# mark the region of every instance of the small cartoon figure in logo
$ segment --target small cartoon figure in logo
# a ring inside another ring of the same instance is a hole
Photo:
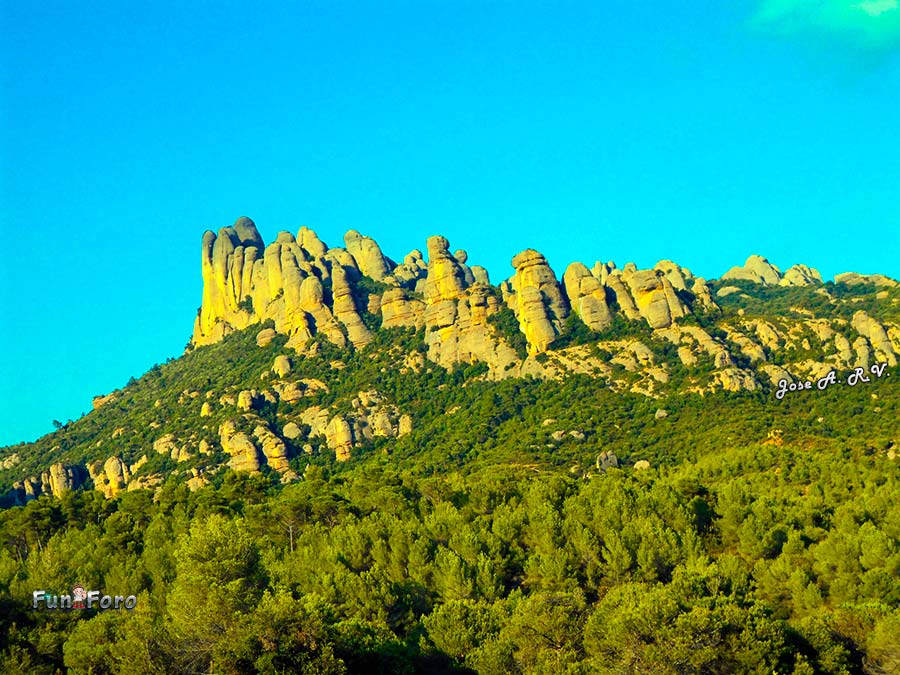
[[[88,595],[82,585],[78,584],[72,588],[73,602],[72,609],[84,609],[85,607],[84,601]]]

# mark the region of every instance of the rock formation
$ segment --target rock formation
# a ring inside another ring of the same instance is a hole
[[[344,240],[347,251],[352,255],[361,273],[377,281],[381,281],[388,276],[395,265],[384,256],[380,248],[374,239],[362,235],[354,230],[350,230],[344,235]]]
[[[237,430],[235,421],[229,420],[222,424],[219,430],[221,448],[230,456],[229,466],[236,471],[254,472],[259,470],[261,463],[261,457],[258,449],[246,433]]]
[[[127,465],[117,456],[111,456],[102,465],[99,461],[87,465],[88,471],[96,489],[100,491],[108,498],[115,496],[126,489],[131,474]]]
[[[677,294],[668,277],[662,272],[658,270],[646,270],[623,273],[622,277],[629,287],[636,306],[640,314],[652,328],[666,328],[685,316],[688,310]]]
[[[791,267],[786,270],[784,276],[779,283],[783,286],[805,286],[823,283],[822,277],[818,271],[805,265],[798,264]]]
[[[851,286],[863,284],[873,284],[878,287],[891,288],[896,288],[900,286],[900,282],[880,274],[865,275],[852,272],[836,274],[834,280],[836,284],[842,283]]]
[[[511,292],[507,301],[519,320],[520,329],[525,336],[531,353],[544,352],[561,331],[563,321],[568,315],[569,306],[555,275],[543,255],[532,249],[526,249],[512,258],[512,266],[517,270],[511,281]]]
[[[605,286],[593,275],[584,264],[575,262],[570,264],[564,275],[564,287],[572,309],[585,324],[593,330],[600,331],[606,328],[612,323],[613,315],[607,302]]]
[[[744,280],[765,285],[778,285],[782,277],[780,270],[769,262],[766,258],[758,255],[751,255],[742,267],[733,267],[721,277],[724,280],[730,279],[739,280]]]
[[[350,229],[343,238],[344,247],[329,248],[311,229],[302,226],[295,235],[282,231],[266,246],[252,221],[243,217],[230,226],[203,235],[201,246],[203,301],[192,340],[194,345],[208,344],[239,328],[271,320],[274,326],[258,329],[255,343],[264,349],[280,335],[300,354],[318,349],[312,338],[319,335],[341,348],[364,348],[373,338],[373,326],[424,329],[425,359],[417,352],[404,355],[398,367],[420,371],[429,361],[450,369],[477,363],[487,364],[487,379],[517,376],[558,377],[570,371],[610,377],[609,363],[646,375],[648,381],[663,382],[668,377],[664,365],[643,361],[640,348],[620,342],[603,348],[612,354],[608,362],[577,350],[570,353],[550,346],[567,330],[567,315],[573,311],[587,328],[600,333],[614,326],[617,317],[642,322],[675,344],[678,360],[689,369],[710,362],[717,372],[707,386],[714,388],[755,388],[759,381],[751,370],[758,369],[763,382],[778,374],[766,355],[779,349],[827,346],[827,353],[821,361],[793,365],[798,375],[826,367],[847,367],[881,360],[893,364],[900,353],[900,330],[860,314],[846,327],[809,324],[804,329],[812,335],[794,336],[764,322],[726,328],[727,345],[687,319],[693,313],[705,318],[722,314],[710,284],[671,260],[661,260],[651,269],[640,269],[632,262],[619,269],[613,261],[569,265],[560,282],[542,254],[529,248],[512,258],[513,277],[493,287],[484,268],[471,264],[469,254],[438,235],[427,238],[425,255],[415,248],[395,264],[372,238]],[[300,381],[288,381],[297,365],[289,356],[272,357],[271,390],[247,390],[224,393],[219,402],[254,415],[266,401],[296,404],[313,393]],[[783,273],[762,256],[751,255],[744,264],[725,273],[721,280],[742,280],[768,286],[806,286],[822,284],[821,274],[806,265],[794,265]],[[377,414],[366,423],[348,417],[349,442],[344,424],[331,413],[313,433],[325,438],[325,427],[332,426],[330,447],[343,456],[369,434],[384,438],[399,431]],[[835,280],[849,285],[870,283],[887,290],[898,283],[884,276],[847,273]],[[498,313],[512,311],[529,355],[525,359],[511,346],[521,338],[508,334],[509,322]],[[715,284],[717,298],[746,293],[741,287]],[[211,402],[201,407],[201,417],[216,414]],[[751,364],[750,371],[737,366],[734,355]],[[536,359],[550,350],[554,358]]]
[[[874,351],[874,356],[878,361],[887,362],[889,366],[896,366],[898,355],[884,327],[876,320],[863,311],[858,311],[854,315],[851,323],[854,329],[864,338],[868,341]]]
[[[290,373],[292,366],[291,360],[286,355],[279,355],[275,360],[272,367],[273,373],[280,378],[283,378]]]

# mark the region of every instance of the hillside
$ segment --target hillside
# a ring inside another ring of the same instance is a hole
[[[528,249],[513,258],[514,276],[494,286],[461,249],[452,254],[443,236],[428,239],[428,261],[415,249],[396,265],[370,238],[348,231],[344,248],[329,248],[304,226],[296,237],[284,231],[266,247],[251,220],[242,217],[231,227],[202,236],[203,299],[185,356],[154,368],[142,378],[95,400],[93,413],[34,443],[3,449],[0,474],[9,504],[87,484],[110,496],[128,488],[153,487],[176,475],[198,487],[224,467],[255,471],[265,466],[294,481],[309,461],[345,460],[373,449],[412,454],[454,408],[467,408],[469,392],[501,392],[518,385],[499,383],[510,378],[539,389],[530,379],[564,383],[576,374],[595,396],[627,411],[630,405],[653,407],[656,400],[684,394],[669,407],[716,405],[702,396],[724,392],[756,393],[747,400],[765,400],[768,420],[787,407],[771,398],[779,381],[817,381],[832,370],[847,373],[881,363],[895,369],[900,351],[900,284],[885,277],[845,274],[825,284],[816,270],[798,264],[783,273],[758,255],[709,283],[670,261],[661,261],[652,271],[606,263],[568,265],[561,284],[540,253]],[[575,422],[586,456],[610,442],[610,432],[587,420]],[[640,439],[646,453],[666,462],[669,453],[654,450],[649,439]],[[519,450],[543,446],[540,434]],[[543,431],[566,432],[561,421]],[[562,415],[548,414],[532,423]],[[773,430],[762,428],[753,439]]]
[[[667,260],[648,270],[608,263],[571,263],[560,277],[534,249],[514,256],[512,277],[497,284],[441,236],[395,263],[370,238],[348,231],[343,247],[328,248],[308,227],[265,244],[249,218],[202,237],[203,299],[186,352],[94,401],[93,412],[36,441],[0,449],[0,482],[6,494],[0,520],[0,585],[5,595],[1,672],[119,672],[888,673],[900,668],[900,399],[896,387],[900,336],[900,284],[884,276],[847,273],[825,282],[815,269],[799,264],[783,272],[758,255],[708,281]],[[65,592],[74,582],[138,595],[139,609],[115,620],[110,613],[34,613],[29,609],[32,587]]]

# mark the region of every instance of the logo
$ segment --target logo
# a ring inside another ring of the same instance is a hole
[[[102,595],[99,591],[94,590],[88,591],[80,584],[76,584],[71,590],[71,594],[52,595],[43,590],[33,591],[33,609],[64,610],[70,610],[75,609],[80,610],[97,608],[101,610],[113,609],[117,610],[121,609],[132,610],[136,607],[137,599],[135,595],[121,596]]]
[[[85,607],[84,601],[87,596],[85,589],[80,585],[75,585],[72,590],[72,595],[74,600],[73,605],[73,609],[84,609]]]

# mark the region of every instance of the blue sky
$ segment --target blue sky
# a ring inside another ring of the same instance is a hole
[[[0,231],[4,248],[0,271],[0,444],[30,440],[89,409],[91,396],[109,391],[184,348],[200,298],[199,242],[202,232],[250,215],[268,241],[280,230],[310,225],[332,246],[351,227],[373,236],[396,259],[438,232],[489,269],[495,282],[511,273],[509,260],[518,250],[533,246],[546,254],[559,275],[569,261],[613,260],[648,266],[665,257],[712,278],[757,252],[783,267],[802,261],[830,276],[841,271],[881,272],[900,278],[900,11],[895,0],[765,0],[761,2],[465,2],[167,3],[27,2],[7,0],[0,7],[4,38],[0,47]]]

